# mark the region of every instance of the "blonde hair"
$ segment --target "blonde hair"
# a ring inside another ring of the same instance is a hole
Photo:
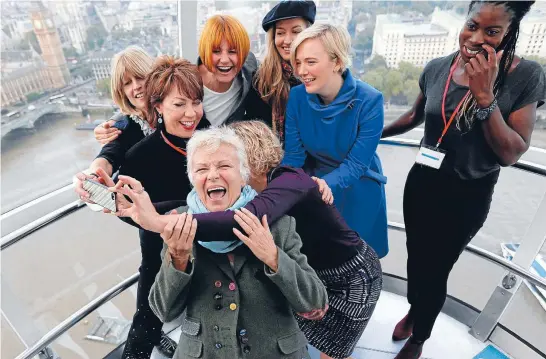
[[[284,75],[282,65],[283,60],[278,51],[275,44],[275,36],[276,26],[272,26],[267,32],[267,53],[257,72],[254,83],[255,87],[262,98],[266,102],[272,107],[272,128],[275,133],[279,133],[279,129],[277,129],[279,117],[284,116],[290,88],[288,80]],[[307,28],[311,24],[306,20]]]
[[[305,40],[312,39],[319,39],[327,52],[331,60],[339,60],[340,69],[339,72],[342,72],[351,65],[350,53],[351,49],[351,42],[349,33],[344,27],[325,24],[314,24],[301,32],[291,46],[291,51],[290,60],[293,68],[296,68],[296,53],[297,49]]]
[[[237,71],[240,71],[250,51],[250,41],[248,33],[242,24],[235,17],[228,15],[215,15],[208,19],[202,32],[199,42],[198,50],[200,58],[206,68],[213,73],[213,67],[212,58],[213,50],[219,48],[222,41],[225,39],[230,47],[236,51],[238,60]]]
[[[245,147],[241,139],[232,128],[225,126],[219,126],[197,131],[192,135],[186,146],[187,154],[187,167],[188,177],[192,185],[194,185],[194,181],[193,158],[196,152],[200,149],[211,152],[216,151],[222,144],[226,144],[232,146],[236,152],[239,162],[239,168],[241,176],[246,184],[247,183],[250,175],[250,171]]]
[[[130,74],[138,78],[144,79],[152,68],[153,60],[151,56],[143,49],[137,46],[130,46],[118,53],[112,58],[111,65],[111,89],[113,101],[119,106],[122,113],[127,114],[139,114],[136,108],[131,103],[124,92],[124,78],[126,74]]]
[[[243,142],[246,150],[251,176],[255,177],[265,174],[273,168],[277,167],[280,163],[283,157],[283,152],[281,144],[278,138],[266,124],[260,121],[255,120],[236,122],[229,125],[235,132]]]

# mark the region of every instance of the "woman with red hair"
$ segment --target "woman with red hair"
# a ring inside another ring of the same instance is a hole
[[[179,200],[185,199],[191,189],[186,172],[186,143],[196,129],[208,127],[209,123],[203,116],[203,84],[197,66],[185,60],[163,55],[157,59],[146,78],[143,88],[146,106],[145,110],[148,121],[156,124],[156,131],[137,143],[127,152],[118,174],[137,178],[145,187],[147,192],[154,201]],[[151,311],[148,296],[162,262],[161,253],[163,241],[158,234],[143,230],[139,230],[142,258],[139,270],[140,274],[137,292],[137,308],[122,357],[124,359],[149,359],[155,345],[167,346],[167,338],[161,337],[162,321]],[[105,170],[98,169],[98,175],[105,180],[106,185],[114,185]],[[172,358],[177,344],[172,342],[169,353],[162,353]]]
[[[204,84],[204,96],[203,105],[206,116],[213,126],[232,123],[246,119],[245,101],[252,88],[252,81],[258,65],[254,54],[250,52],[250,40],[247,32],[241,23],[235,17],[228,15],[215,15],[207,20],[199,41],[199,56],[197,63]],[[264,104],[258,102],[259,106]]]

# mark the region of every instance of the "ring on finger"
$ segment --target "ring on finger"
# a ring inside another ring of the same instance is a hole
[[[134,192],[138,194],[142,194],[144,191],[145,190],[143,186],[140,190],[134,190]]]

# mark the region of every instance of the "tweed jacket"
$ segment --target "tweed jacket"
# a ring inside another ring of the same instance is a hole
[[[295,229],[295,219],[285,216],[271,226],[271,232],[278,249],[278,270],[274,274],[244,244],[232,252],[235,258],[232,267],[226,254],[216,254],[195,243],[193,249],[194,259],[185,272],[177,271],[170,262],[169,257],[164,255],[164,261],[149,295],[150,305],[155,314],[164,322],[172,321],[184,312],[181,337],[174,359],[200,358],[211,359],[277,359],[284,358],[297,359],[310,358],[307,349],[307,340],[299,328],[293,312],[306,312],[316,309],[324,308],[327,303],[327,294],[325,288],[313,269],[308,265],[307,258],[300,251],[302,243]],[[181,207],[178,212],[186,211],[188,207]]]

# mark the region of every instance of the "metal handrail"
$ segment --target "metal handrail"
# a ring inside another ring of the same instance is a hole
[[[42,227],[52,222],[65,216],[73,211],[78,209],[84,206],[84,203],[80,201],[76,201],[53,212],[1,238],[0,251],[15,243]],[[541,175],[546,177],[546,166],[526,161],[521,160],[512,166],[535,174]],[[418,140],[407,139],[396,137],[385,139],[381,139],[380,144],[410,147],[414,148],[419,147],[420,143]]]
[[[536,275],[504,258],[486,250],[471,244],[468,244],[464,250],[477,256],[485,259],[500,266],[509,271],[514,273],[533,284],[546,290],[546,280]],[[389,221],[388,226],[389,228],[401,231],[405,231],[405,225],[401,223]]]
[[[16,359],[30,359],[37,355],[56,339],[73,327],[92,312],[107,302],[111,300],[137,282],[139,278],[139,273],[136,273],[116,285],[102,294],[74,313],[69,317],[51,330],[36,343],[31,347],[22,352]]]
[[[8,247],[41,228],[73,212],[84,206],[84,202],[77,200],[66,205],[54,211],[49,213],[26,225],[12,232],[1,238],[0,247],[0,251],[2,251]]]
[[[80,321],[105,303],[111,300],[137,282],[140,274],[136,273],[131,276],[104,293],[73,314],[64,321],[51,330],[39,341],[30,348],[21,353],[16,359],[30,359],[37,355],[56,339],[74,326]],[[522,278],[541,288],[546,289],[546,280],[539,277],[501,257],[493,253],[470,244],[465,247],[465,250],[477,256],[490,261],[495,264],[500,266],[507,270],[516,274]],[[388,227],[395,230],[405,231],[405,225],[398,222],[388,221]]]
[[[546,176],[546,166],[531,162],[520,159],[512,166],[519,169],[536,174],[543,176]],[[420,140],[407,139],[398,137],[391,137],[393,138],[381,139],[380,144],[399,146],[406,147],[416,148],[420,147]]]
[[[15,358],[18,359],[30,359],[37,355],[56,339],[74,326],[92,312],[107,302],[111,300],[137,282],[140,274],[136,273],[131,276],[104,293],[73,314],[64,321],[48,332],[42,339]],[[541,288],[546,289],[546,280],[537,276],[501,257],[493,253],[470,244],[465,247],[465,250],[477,256],[490,261],[495,264],[500,266],[507,270],[516,274],[522,278]],[[388,227],[395,230],[405,231],[405,227],[403,223],[388,221]]]

